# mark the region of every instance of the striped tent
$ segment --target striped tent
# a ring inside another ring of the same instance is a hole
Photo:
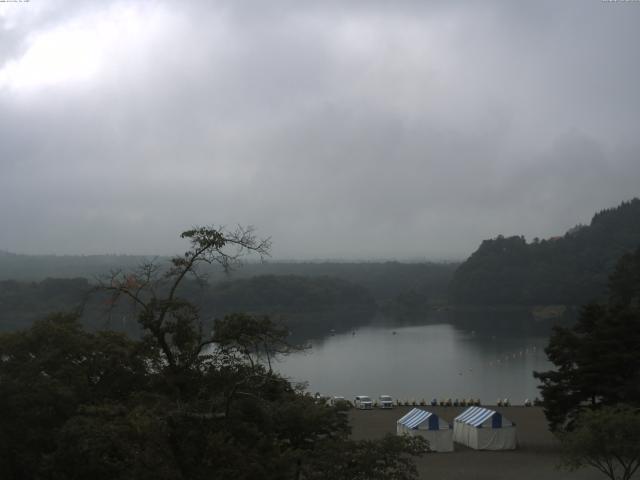
[[[507,419],[499,412],[482,407],[474,406],[467,409],[454,419],[453,437],[455,442],[460,443],[474,449],[481,450],[507,450],[516,448],[517,441],[515,424]]]
[[[414,408],[397,421],[397,434],[402,435],[421,436],[429,442],[429,446],[432,451],[441,452],[448,452],[453,451],[453,443],[452,430],[450,426],[447,422],[442,420],[434,413],[419,409]]]

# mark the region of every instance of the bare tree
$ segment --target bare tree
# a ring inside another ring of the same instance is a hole
[[[183,255],[171,258],[169,266],[164,268],[155,261],[146,262],[133,271],[114,271],[108,278],[101,280],[98,289],[110,293],[110,304],[114,305],[123,298],[129,300],[137,313],[139,323],[145,332],[146,339],[161,351],[161,361],[170,369],[190,368],[199,358],[205,347],[214,341],[210,332],[204,332],[199,310],[188,301],[179,297],[179,288],[188,277],[203,281],[206,277],[200,269],[203,264],[218,264],[226,273],[239,264],[244,256],[253,253],[263,258],[268,255],[271,243],[269,238],[261,239],[256,236],[252,227],[241,227],[231,230],[220,227],[197,226],[182,233],[181,238],[189,240],[190,247]]]

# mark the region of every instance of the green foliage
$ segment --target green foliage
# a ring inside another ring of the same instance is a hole
[[[316,480],[409,480],[418,478],[417,470],[409,455],[420,455],[428,450],[428,442],[421,437],[399,436],[387,435],[380,441],[360,441],[343,444],[339,443],[326,443],[315,459],[305,472],[304,478]]]
[[[133,388],[144,388],[147,380],[145,363],[141,354],[141,346],[116,333],[108,332],[89,334],[81,329],[75,316],[59,315],[37,323],[28,331],[0,335],[0,455],[9,478],[34,478],[43,466],[43,458],[56,450],[56,434],[81,406],[98,402],[122,402]]]
[[[198,267],[202,262],[231,266],[243,250],[263,252],[265,244],[239,230],[231,233],[200,227],[184,234],[192,245],[184,256],[173,259],[171,269],[162,271],[149,263],[132,272],[114,272],[101,286],[115,301],[127,299],[135,309],[144,336],[135,341],[113,332],[88,333],[80,327],[77,316],[59,315],[36,323],[29,330],[0,334],[0,469],[4,479],[190,479],[230,478],[239,479],[376,478],[415,479],[415,469],[407,456],[423,452],[416,443],[390,439],[380,442],[350,442],[348,421],[341,408],[327,407],[271,370],[269,360],[294,348],[286,342],[286,331],[267,318],[236,314],[217,320],[213,332],[203,326],[199,309],[180,296],[180,287],[187,277],[199,277]],[[328,464],[340,475],[333,477],[322,476]]]
[[[602,298],[606,290],[606,280],[620,257],[640,245],[640,199],[634,199],[615,208],[596,213],[589,226],[577,226],[562,236],[527,244],[523,237],[502,237],[483,241],[479,248],[455,272],[451,285],[451,295],[454,302],[460,304],[490,305],[499,304],[521,305],[568,304],[578,305]]]
[[[226,313],[239,310],[248,311],[291,313],[314,311],[334,311],[342,309],[359,309],[371,311],[375,308],[374,300],[368,291],[364,288],[347,281],[328,277],[305,277],[289,275],[267,275],[232,281],[221,282],[212,286],[209,295],[209,309]]]
[[[203,318],[210,318],[241,311],[257,314],[279,315],[289,328],[307,328],[316,325],[324,331],[331,328],[350,327],[369,320],[376,309],[376,304],[370,293],[364,288],[344,280],[327,277],[305,277],[288,275],[280,276],[269,275],[245,279],[229,280],[208,285],[201,280],[190,278],[181,282],[178,294],[191,305],[197,305]],[[103,292],[95,292],[89,296],[93,288],[86,279],[47,279],[38,283],[28,283],[12,281],[0,282],[0,318],[2,329],[8,331],[30,326],[35,319],[44,317],[49,313],[66,309],[82,312],[81,322],[91,330],[109,328],[127,333],[135,337],[140,335],[140,329],[124,305],[114,304],[113,299]],[[128,282],[139,282],[140,286],[145,285],[144,275],[139,270],[136,278],[128,271],[117,279],[124,286]],[[182,315],[187,315],[188,305],[182,305]],[[165,291],[157,293],[168,293],[168,285],[164,285]],[[179,256],[179,263],[185,259]]]
[[[48,278],[39,282],[20,282],[12,280],[0,281],[0,331],[9,331],[31,325],[35,319],[44,317],[52,312],[70,309],[78,309],[85,299],[90,289],[89,282],[84,278],[62,279],[54,279]]]
[[[258,364],[261,359],[266,359],[270,372],[272,369],[271,359],[279,355],[284,355],[299,349],[288,343],[287,338],[290,334],[284,327],[273,322],[268,316],[256,317],[245,314],[236,313],[225,317],[224,320],[215,320],[213,342],[217,344],[221,352],[227,356],[246,360],[253,367]]]
[[[610,301],[612,305],[621,308],[632,308],[636,310],[640,309],[640,256],[637,251],[635,254],[629,252],[621,258],[617,265],[616,269],[610,278]]]
[[[413,289],[404,291],[398,295],[391,301],[384,304],[382,310],[386,313],[392,316],[399,316],[403,318],[406,316],[412,317],[410,316],[424,317],[425,314],[433,308],[433,305],[428,297],[422,292]]]
[[[365,288],[344,280],[328,277],[307,277],[288,275],[267,275],[216,283],[206,290],[200,303],[203,311],[218,315],[228,314],[239,311],[252,313],[257,315],[264,314],[277,315],[281,322],[301,339],[317,332],[325,333],[330,329],[344,330],[368,322],[376,310],[375,300]]]
[[[425,296],[431,301],[443,302],[446,298],[448,286],[454,271],[459,265],[455,263],[441,263],[421,262],[411,263],[389,262],[254,262],[245,264],[233,271],[233,279],[245,279],[264,276],[327,277],[339,279],[366,289],[377,302],[388,302],[407,291],[415,291]],[[82,277],[92,279],[114,270],[131,271],[141,264],[148,263],[150,258],[141,256],[107,255],[79,256],[57,256],[45,255],[35,256],[11,254],[0,251],[0,281],[12,279],[24,282],[41,281],[49,276],[58,279],[77,278]],[[202,272],[206,274],[210,284],[229,281],[228,277],[218,269],[203,264]],[[170,259],[157,258],[159,263]]]
[[[576,470],[586,466],[592,466],[612,480],[629,480],[633,475],[640,465],[640,409],[627,406],[619,405],[617,406],[608,406],[582,412],[576,420],[576,428],[571,432],[565,433],[561,437],[564,454],[564,460],[563,465],[570,470]]]
[[[542,381],[541,390],[546,415],[553,430],[572,429],[577,416],[582,410],[602,405],[614,405],[620,403],[640,406],[640,351],[637,347],[640,343],[640,310],[638,306],[639,294],[640,248],[634,254],[622,256],[611,279],[609,304],[591,304],[584,307],[576,324],[570,328],[555,328],[546,351],[550,360],[556,366],[555,370],[533,374]]]

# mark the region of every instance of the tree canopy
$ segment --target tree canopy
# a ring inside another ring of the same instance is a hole
[[[340,407],[328,407],[269,368],[272,357],[296,348],[288,343],[286,331],[267,318],[238,313],[217,320],[212,330],[203,324],[199,310],[181,296],[180,287],[187,277],[200,278],[199,264],[214,262],[228,269],[246,252],[266,253],[269,243],[255,238],[250,230],[239,229],[233,232],[203,227],[182,234],[191,244],[184,256],[175,257],[167,269],[149,262],[134,271],[116,271],[100,285],[115,301],[127,300],[135,310],[144,336],[136,341],[114,332],[86,332],[80,325],[76,314],[58,315],[37,322],[29,329],[0,335],[0,469],[5,479],[195,479],[224,478],[247,479],[328,479],[389,478],[400,480],[416,478],[416,468],[407,456],[423,452],[427,446],[421,439],[388,438],[380,442],[357,442],[349,440],[349,422]]]
[[[571,470],[576,470],[585,466],[590,466],[597,469],[611,480],[630,480],[640,466],[640,410],[628,406],[621,405],[617,406],[607,406],[594,410],[586,410],[578,416],[576,429],[561,436],[564,456],[564,466]]]
[[[572,429],[577,417],[583,410],[604,405],[626,404],[640,407],[640,307],[640,248],[633,253],[624,255],[619,261],[610,281],[609,302],[602,304],[589,304],[583,308],[576,324],[569,328],[556,327],[545,352],[557,369],[533,374],[542,381],[541,390],[546,415],[553,430]]]
[[[579,225],[569,230],[562,236],[541,240],[536,238],[530,244],[521,236],[499,237],[483,241],[479,248],[456,270],[451,283],[451,298],[454,303],[482,305],[508,304],[515,305],[539,305],[560,304],[579,305],[606,298],[607,276],[612,273],[617,261],[623,254],[636,248],[640,242],[640,199],[636,198],[617,207],[596,213],[589,225]]]

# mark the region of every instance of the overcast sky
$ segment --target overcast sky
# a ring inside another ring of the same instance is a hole
[[[484,239],[498,235],[558,236],[577,223],[588,223],[594,212],[640,195],[640,2],[566,1],[326,1],[276,0],[92,2],[31,0],[27,3],[0,3],[0,249],[20,253],[123,253],[172,254],[185,249],[177,234],[195,224],[254,225],[259,233],[272,238],[275,259],[463,259]]]

